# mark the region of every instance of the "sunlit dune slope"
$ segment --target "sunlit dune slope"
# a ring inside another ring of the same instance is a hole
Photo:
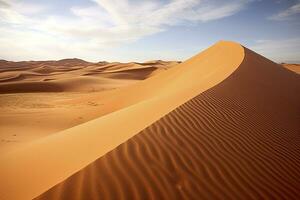
[[[37,199],[297,199],[300,195],[300,127],[299,123],[300,109],[300,76],[293,73],[245,48],[245,58],[237,70],[228,79],[195,97],[160,119],[127,141],[56,186],[41,195]]]
[[[294,93],[299,87],[299,79],[297,75],[265,59],[246,50],[238,44],[230,42],[220,42],[185,62],[157,75],[129,87],[125,90],[113,91],[119,95],[112,95],[111,101],[119,106],[131,105],[120,110],[86,123],[39,140],[17,151],[1,156],[0,176],[3,181],[0,188],[0,196],[6,199],[30,199],[39,195],[103,155],[100,159],[109,160],[111,156],[114,161],[109,161],[104,164],[108,169],[95,173],[94,179],[99,173],[108,174],[115,170],[116,174],[126,172],[122,176],[114,177],[114,173],[108,176],[108,186],[101,186],[103,195],[143,196],[168,195],[176,189],[180,191],[188,187],[182,183],[192,186],[186,195],[202,194],[194,183],[202,177],[201,181],[211,181],[216,184],[216,191],[224,184],[233,190],[238,185],[249,184],[243,173],[248,173],[247,169],[242,168],[242,164],[234,168],[243,170],[233,170],[226,164],[222,165],[222,161],[230,163],[249,163],[241,156],[257,149],[258,158],[253,153],[248,155],[260,162],[269,150],[274,162],[282,161],[282,155],[290,148],[291,159],[286,158],[286,164],[298,165],[294,163],[298,155],[293,145],[287,146],[280,130],[285,130],[285,135],[289,138],[298,139],[294,133],[296,128],[295,117],[297,110],[295,106],[298,96],[294,95],[292,99],[288,90]],[[160,177],[161,182],[156,184],[153,173],[164,174],[169,170],[175,173],[173,181],[166,181],[170,176]],[[214,168],[217,161],[213,161],[218,153],[227,153],[220,164],[219,168]],[[74,175],[76,181],[69,186],[74,188],[78,182],[82,190],[76,189],[78,195],[88,193]],[[126,170],[115,169],[116,159],[124,159],[122,163]],[[151,159],[151,164],[140,160],[130,161],[137,153],[142,156],[138,159]],[[273,106],[280,104],[286,109],[286,114],[276,111]],[[186,172],[195,173],[195,181],[189,182],[193,178],[186,176]],[[44,195],[58,194],[56,187]],[[268,139],[268,144],[255,143],[263,138]],[[133,174],[138,173],[138,176],[125,178],[127,172]],[[284,79],[278,84],[270,83],[271,80]],[[217,96],[209,98],[210,91],[216,91]],[[150,177],[149,181],[140,177],[142,173]],[[261,146],[248,147],[247,144],[252,142]],[[263,172],[267,168],[260,163],[258,167]],[[207,97],[203,103],[197,103],[197,99]],[[210,186],[205,186],[213,192],[207,195],[217,195]],[[212,137],[203,142],[198,137]],[[229,195],[228,188],[222,188],[223,193]],[[163,184],[165,191],[161,193],[159,184]],[[69,194],[67,190],[63,189],[62,197]],[[147,144],[143,147],[148,149],[142,150],[140,141]],[[217,86],[203,94],[200,93],[216,85]],[[170,142],[168,147],[163,145],[166,139]],[[216,177],[217,173],[221,173],[220,183]],[[206,146],[207,150],[200,148],[195,144]],[[151,133],[136,135],[139,131]],[[242,189],[240,195],[250,192]],[[165,140],[155,141],[161,137],[166,136]],[[238,176],[233,173],[238,173],[244,181],[240,181]],[[284,103],[277,99],[277,94],[281,97]],[[134,140],[137,145],[127,145]],[[119,157],[119,150],[126,157]],[[153,189],[146,184],[157,185]],[[87,180],[85,176],[81,176],[80,180]],[[203,109],[198,110],[198,105],[202,105]],[[266,98],[270,106],[266,103],[262,104]],[[123,143],[134,135],[133,139]],[[289,125],[285,120],[289,120],[290,127],[285,127]],[[201,164],[197,169],[195,163]],[[145,188],[140,191],[134,188]],[[153,133],[155,137],[147,137]],[[277,146],[270,148],[275,142]],[[279,175],[283,172],[275,170]],[[191,107],[187,112],[185,107]],[[257,189],[257,194],[263,194]],[[189,168],[197,171],[190,172]],[[289,88],[283,90],[284,85]],[[219,134],[226,134],[222,138]],[[175,137],[169,139],[167,135]],[[122,192],[129,188],[127,193]],[[168,120],[171,115],[176,115]],[[134,139],[141,137],[146,139]],[[152,127],[161,127],[157,129]],[[287,185],[292,188],[291,184]]]

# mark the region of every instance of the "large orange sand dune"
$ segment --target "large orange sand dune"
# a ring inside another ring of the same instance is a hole
[[[3,199],[30,199],[36,197],[40,199],[185,199],[237,199],[282,198],[295,199],[299,196],[300,172],[300,127],[299,123],[300,109],[300,76],[235,43],[227,42],[220,42],[204,52],[169,70],[117,92],[112,99],[129,96],[121,104],[130,106],[89,122],[41,139],[13,152],[0,156],[0,176],[2,180],[0,187],[0,194]]]

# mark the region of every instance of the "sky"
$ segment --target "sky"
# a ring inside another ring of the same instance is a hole
[[[300,63],[300,0],[50,0],[0,0],[0,59],[15,61],[28,60],[56,60],[66,58],[79,58],[89,61],[118,61],[122,62],[156,60],[184,60],[207,48],[220,40],[236,41],[276,62]]]

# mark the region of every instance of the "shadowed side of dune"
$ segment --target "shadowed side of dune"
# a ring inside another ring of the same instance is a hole
[[[260,199],[264,198],[275,199],[297,199],[300,195],[300,127],[299,123],[300,115],[300,80],[299,76],[245,48],[245,57],[243,62],[237,70],[223,82],[201,94],[177,108],[127,141],[67,179],[36,198],[40,200],[45,199],[200,199]]]
[[[46,92],[44,91],[51,92],[62,92],[63,90],[63,88],[59,85],[55,83],[49,82],[19,82],[17,83],[9,83],[0,85],[0,93],[13,93],[32,92]]]

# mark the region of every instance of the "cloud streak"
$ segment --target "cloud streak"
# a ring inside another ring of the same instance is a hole
[[[300,2],[299,2],[285,10],[282,11],[270,17],[269,19],[274,20],[281,21],[285,20],[289,20],[296,15],[300,14]]]
[[[167,30],[171,26],[187,25],[197,23],[202,23],[227,17],[235,14],[244,8],[250,0],[231,0],[227,1],[215,0],[171,0],[167,2],[155,0],[132,1],[126,0],[92,0],[93,5],[84,7],[70,7],[66,15],[51,13],[41,17],[41,13],[47,9],[41,4],[30,4],[25,2],[1,0],[0,3],[0,32],[1,44],[0,48],[1,56],[7,59],[19,60],[26,59],[51,59],[59,57],[84,57],[91,60],[95,60],[99,58],[99,54],[109,48],[122,44],[132,42],[153,34]]]

